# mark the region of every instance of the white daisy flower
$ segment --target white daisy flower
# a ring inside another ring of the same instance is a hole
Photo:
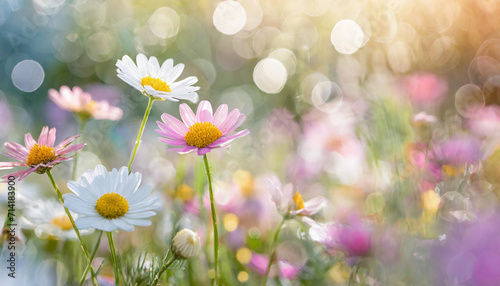
[[[172,250],[177,257],[184,259],[191,259],[199,255],[200,249],[201,248],[199,236],[196,233],[189,229],[183,229],[176,234],[172,241],[172,245],[171,246]]]
[[[78,229],[94,228],[108,232],[120,229],[127,231],[134,231],[134,225],[141,226],[147,226],[151,225],[151,221],[146,219],[156,214],[153,210],[158,209],[160,201],[159,196],[149,196],[152,190],[150,185],[139,187],[143,176],[138,172],[129,174],[127,166],[123,166],[120,170],[114,169],[109,172],[104,166],[99,165],[93,170],[88,170],[83,174],[78,182],[74,181],[69,181],[67,186],[75,194],[64,194],[64,206],[81,216],[75,222]]]
[[[130,57],[126,55],[116,63],[118,76],[127,83],[141,92],[145,95],[161,100],[168,100],[176,102],[180,99],[188,100],[194,103],[198,102],[198,95],[196,92],[200,88],[197,86],[191,86],[198,81],[197,77],[193,76],[188,77],[180,81],[175,82],[181,74],[184,68],[184,64],[178,64],[174,66],[172,59],[168,59],[160,66],[158,60],[154,57],[147,58],[144,54],[139,53],[136,58],[137,66]]]
[[[63,207],[57,199],[38,199],[26,204],[23,212],[23,216],[21,219],[23,227],[24,228],[34,229],[35,234],[42,239],[51,238],[49,237],[60,239],[77,239],[77,235],[73,228],[70,220]],[[93,228],[88,230],[84,230],[80,232],[83,235],[93,233]]]

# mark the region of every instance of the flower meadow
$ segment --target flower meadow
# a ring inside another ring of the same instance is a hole
[[[0,1],[0,219],[3,223],[0,262],[0,285],[138,285],[431,285],[500,286],[500,29],[498,1],[365,0],[221,1],[37,0],[29,1]]]

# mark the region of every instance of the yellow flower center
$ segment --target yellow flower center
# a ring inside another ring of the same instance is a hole
[[[56,226],[65,231],[68,230],[72,229],[72,225],[70,220],[68,216],[65,214],[59,216],[54,218],[51,220],[51,224],[55,225]]]
[[[128,202],[125,198],[120,195],[116,193],[107,193],[102,196],[97,200],[96,205],[96,210],[98,214],[105,218],[110,219],[115,219],[120,217],[126,214],[129,208]]]
[[[55,152],[53,147],[49,147],[45,145],[33,144],[35,145],[31,148],[26,161],[26,165],[31,166],[41,164],[46,164],[56,159]]]
[[[171,90],[168,84],[159,78],[152,78],[151,76],[147,76],[147,77],[142,78],[141,83],[142,86],[148,85],[152,87],[154,89],[158,91],[169,92],[171,92]]]
[[[294,196],[293,199],[296,205],[296,210],[300,210],[304,208],[304,201],[300,193],[297,191]]]
[[[221,137],[222,133],[213,123],[209,122],[197,122],[190,127],[184,138],[187,144],[191,146],[195,146],[199,148],[205,147],[211,144]]]
[[[95,109],[97,104],[96,103],[94,100],[92,100],[88,102],[85,106],[84,110],[87,111],[91,111]]]

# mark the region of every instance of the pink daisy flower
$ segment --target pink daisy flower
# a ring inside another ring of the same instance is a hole
[[[54,146],[56,134],[56,129],[54,128],[43,127],[37,143],[29,132],[25,136],[25,147],[15,142],[8,142],[4,144],[10,153],[4,153],[5,156],[8,156],[18,160],[18,162],[0,162],[0,170],[4,170],[11,169],[18,166],[25,166],[30,168],[6,175],[1,179],[6,179],[11,176],[17,177],[19,181],[21,180],[33,172],[42,174],[61,162],[73,159],[64,155],[81,149],[86,145],[84,143],[68,146],[77,138],[81,136],[79,135],[73,136],[66,139],[56,146]]]
[[[183,122],[166,113],[161,116],[163,122],[157,121],[160,130],[154,130],[159,134],[167,138],[159,137],[160,141],[170,145],[179,146],[178,148],[169,148],[181,154],[197,151],[197,155],[203,155],[215,148],[223,148],[228,147],[233,140],[244,136],[250,133],[246,129],[230,135],[229,134],[242,124],[246,117],[238,109],[234,109],[228,115],[228,106],[225,104],[220,105],[214,115],[211,104],[207,101],[202,101],[198,106],[196,116],[186,103],[180,105],[180,114]]]
[[[85,92],[79,87],[73,87],[72,91],[68,86],[62,86],[59,91],[52,89],[49,90],[49,98],[62,109],[67,111],[74,112],[83,119],[94,118],[98,120],[104,119],[113,120],[120,120],[123,115],[122,109],[111,105],[105,100],[97,101],[93,100],[91,94]]]

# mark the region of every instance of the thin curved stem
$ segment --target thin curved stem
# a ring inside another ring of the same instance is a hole
[[[209,188],[210,201],[211,205],[211,211],[213,224],[214,234],[214,256],[215,284],[219,286],[218,272],[219,250],[218,231],[215,207],[211,177],[209,165],[208,160],[206,154],[204,154],[203,157],[207,176]]]
[[[149,101],[142,121],[138,134],[136,141],[135,146],[131,154],[128,165],[128,170],[130,174],[131,171],[131,167],[137,152],[138,148],[140,144],[142,135],[148,118],[151,111],[151,110],[154,100],[152,97],[149,97]]]
[[[151,284],[153,286],[157,285],[158,281],[161,276],[166,270],[175,260],[175,255],[174,255],[165,262],[162,267],[155,276]]]
[[[73,158],[73,162],[72,175],[71,177],[73,181],[76,179],[76,175],[78,156],[79,150],[77,150]],[[83,132],[86,124],[87,119],[79,119],[81,120],[80,127],[80,131],[81,137],[77,139],[81,140],[83,136]]]
[[[64,200],[60,191],[56,184],[54,179],[49,169],[46,172],[55,190],[60,201],[63,206],[66,213],[71,222],[72,226],[76,233],[80,243],[81,247],[88,262],[89,262],[90,258],[88,250],[84,242],[72,216],[69,210],[65,207],[64,206]],[[98,285],[97,280],[97,278],[94,270],[92,266],[90,267],[92,278],[92,280],[94,285]]]
[[[275,258],[276,254],[275,248],[276,246],[278,237],[283,225],[287,218],[286,216],[283,216],[283,218],[280,224],[275,233],[272,244],[271,249],[271,254],[268,265],[267,267],[265,276],[263,281],[262,286],[266,285],[270,271],[271,266]]]
[[[118,259],[117,257],[115,245],[113,239],[112,234],[111,232],[107,232],[107,236],[110,250],[112,255],[114,266],[115,285],[118,286],[120,285],[120,279],[119,272]]]
[[[97,251],[100,244],[103,233],[101,230],[96,244],[91,254],[90,259],[88,263],[80,280],[80,286],[81,286],[84,284],[86,276],[92,265],[92,262],[95,256]]]

